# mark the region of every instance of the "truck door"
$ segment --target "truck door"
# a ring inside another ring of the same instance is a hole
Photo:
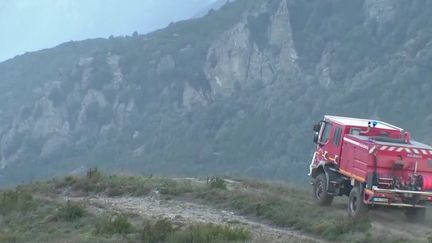
[[[342,136],[343,130],[341,126],[339,125],[335,125],[333,131],[333,133],[331,137],[331,143],[329,146],[329,154],[331,157],[330,159],[332,160],[333,158],[333,162],[338,163],[339,163],[342,150]]]
[[[322,160],[329,161],[334,163],[338,163],[341,151],[341,147],[342,128],[337,124],[333,124],[328,122],[324,122],[321,131],[319,142],[320,149],[319,150],[319,158]]]

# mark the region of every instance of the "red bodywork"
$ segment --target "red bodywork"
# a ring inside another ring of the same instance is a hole
[[[320,124],[317,133],[317,145],[310,168],[310,176],[315,177],[322,166],[330,167],[344,179],[338,181],[336,187],[343,187],[350,184],[360,183],[364,184],[364,201],[368,204],[379,204],[410,207],[422,207],[432,200],[432,147],[412,140],[410,134],[402,129],[384,122],[353,118],[326,116]],[[343,191],[338,189],[339,194]]]

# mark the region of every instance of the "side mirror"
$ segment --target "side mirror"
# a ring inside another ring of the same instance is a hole
[[[313,142],[316,144],[318,144],[319,134],[319,132],[315,131],[317,132],[314,132]]]
[[[313,129],[314,132],[319,132],[321,127],[321,123],[316,123],[318,124],[314,124]]]

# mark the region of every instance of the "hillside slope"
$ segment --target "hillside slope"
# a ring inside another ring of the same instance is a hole
[[[309,1],[280,0],[260,1],[237,0],[202,18],[175,23],[164,29],[144,36],[138,35],[122,38],[101,39],[66,43],[52,49],[27,54],[0,64],[0,100],[3,104],[0,116],[0,180],[2,184],[82,170],[95,164],[108,169],[179,176],[222,174],[278,178],[304,181],[312,147],[310,126],[326,114],[379,118],[410,130],[418,141],[432,142],[432,136],[428,130],[432,124],[431,99],[431,39],[432,3],[426,0],[406,1],[401,0]]]
[[[25,185],[9,191],[0,191],[0,241],[8,242],[58,242],[66,240],[73,242],[182,242],[283,242],[426,242],[432,238],[430,231],[432,222],[429,217],[425,223],[408,223],[401,212],[383,211],[378,209],[370,211],[369,217],[359,221],[353,221],[347,218],[346,200],[337,199],[331,207],[319,207],[312,202],[310,192],[300,188],[275,182],[223,179],[217,177],[205,180],[194,178],[169,179],[150,177],[136,177],[112,175],[108,176],[90,170],[85,177],[70,177]]]

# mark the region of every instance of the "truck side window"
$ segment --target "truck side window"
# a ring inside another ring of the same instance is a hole
[[[360,129],[354,128],[353,127],[350,131],[350,134],[355,135],[360,135]]]
[[[322,136],[321,141],[321,143],[326,143],[328,141],[332,127],[332,124],[330,123],[326,123],[325,126]]]
[[[333,143],[337,146],[339,146],[340,142],[341,135],[342,131],[342,129],[338,127],[339,128],[336,128],[334,137],[333,138]]]

